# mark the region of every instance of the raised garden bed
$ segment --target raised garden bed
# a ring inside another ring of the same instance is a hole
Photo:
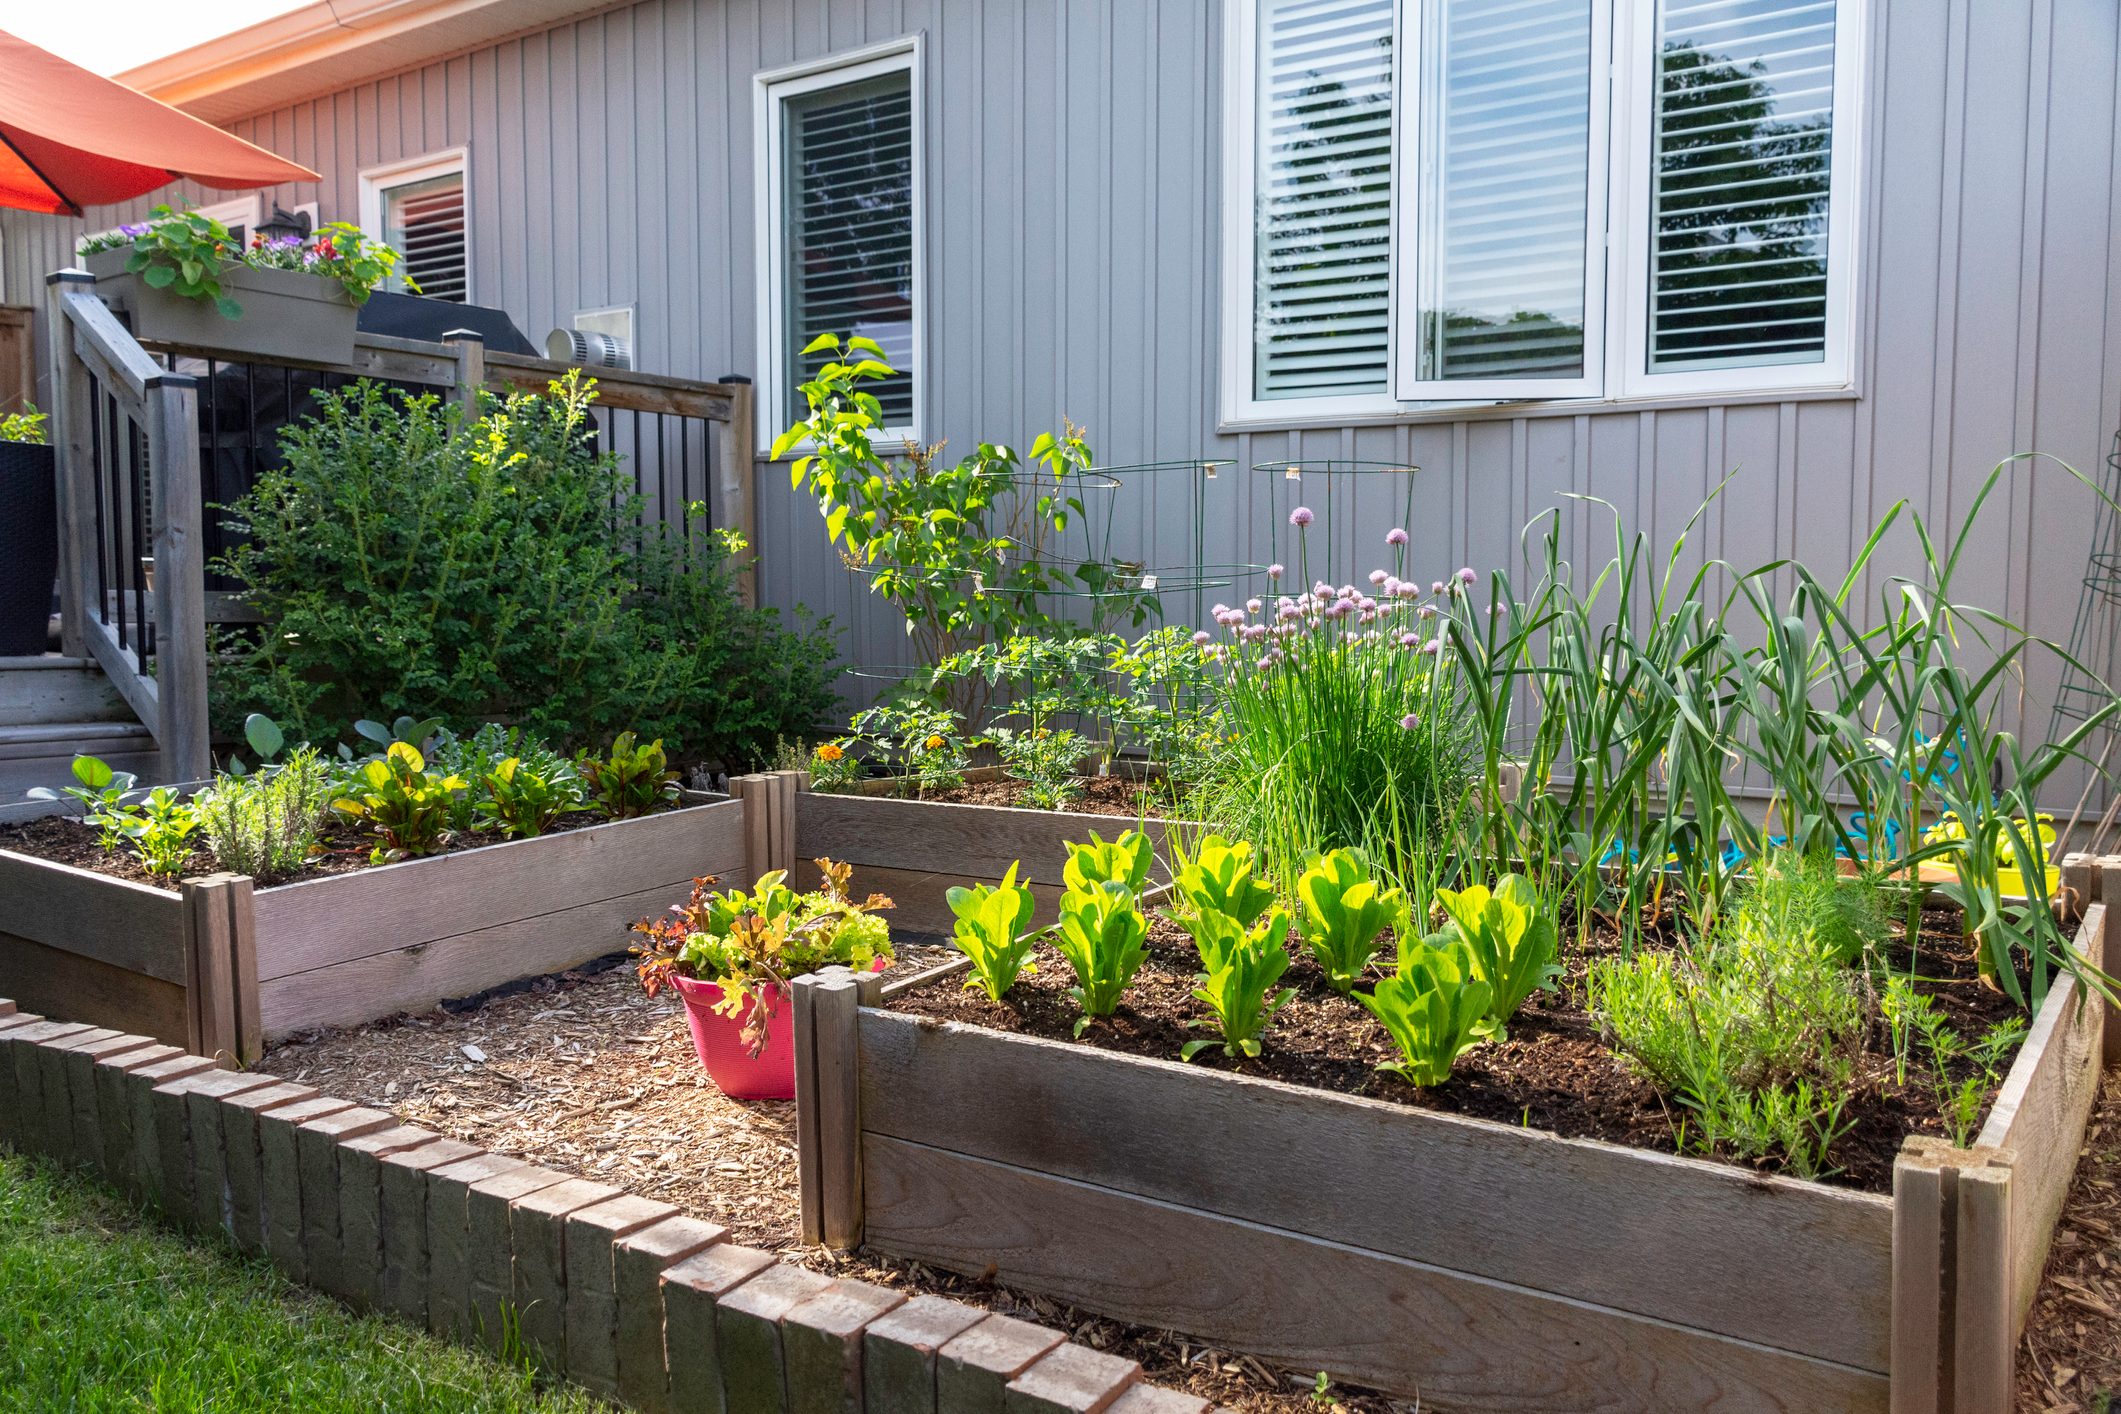
[[[668,812],[267,887],[226,873],[185,880],[177,892],[0,848],[0,990],[43,1012],[125,1026],[204,1054],[255,1060],[265,1038],[427,1006],[525,976],[554,972],[623,948],[628,924],[681,898],[696,874],[741,873],[747,863],[743,803],[690,795],[688,803]]]
[[[1892,1162],[1892,1196],[1538,1130],[1529,1111],[1513,1124],[900,1011],[905,989],[842,977],[810,978],[798,987],[798,1068],[806,1230],[819,1238],[1031,1289],[1121,1320],[1185,1330],[1290,1369],[1319,1371],[1456,1409],[1638,1407],[1651,1389],[1659,1406],[1801,1409],[2008,1409],[2012,1350],[2076,1159],[2108,1019],[2066,982],[2051,990],[1972,1150],[1914,1138]],[[986,879],[1042,850],[1028,834],[985,836],[953,858],[932,825],[921,856],[937,875]],[[2074,946],[2110,971],[2120,966],[2101,905],[2087,908]],[[2106,862],[2104,893],[2121,898],[2121,861]],[[817,799],[801,797],[797,836]],[[842,808],[831,828],[858,826]]]

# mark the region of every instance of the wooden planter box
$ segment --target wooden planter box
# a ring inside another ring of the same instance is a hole
[[[89,271],[97,276],[97,294],[127,316],[135,340],[219,350],[271,359],[343,363],[352,359],[358,312],[337,280],[300,271],[233,266],[221,273],[222,290],[242,307],[242,318],[231,321],[210,301],[187,298],[147,286],[141,276],[126,271],[130,247],[95,252],[83,258]]]
[[[266,1039],[317,1026],[356,1023],[582,963],[625,948],[629,924],[683,899],[694,875],[743,872],[746,861],[745,803],[694,796],[700,803],[660,814],[267,888],[232,873],[185,881],[177,893],[0,850],[0,993],[45,1014],[140,1032],[199,1053],[249,1062]]]
[[[1944,1410],[2006,1414],[2015,1347],[2085,1128],[2109,1017],[2068,983],[2050,993],[1974,1150],[1910,1140],[1889,1198],[1683,1158],[888,1011],[889,987],[842,973],[797,982],[798,1111],[805,1237],[968,1273],[1273,1361],[1458,1409]],[[2107,897],[2086,909],[2075,947],[2114,972],[2121,956],[2106,919],[2121,895],[2121,858],[2076,867],[2079,898]],[[998,836],[977,855],[941,855],[950,838],[934,827],[904,848],[940,875],[979,878],[1030,840]],[[816,828],[849,829],[861,820],[835,798]],[[800,797],[797,833],[820,798]]]

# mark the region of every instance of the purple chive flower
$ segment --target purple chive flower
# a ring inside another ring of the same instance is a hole
[[[1402,547],[1408,544],[1409,539],[1408,533],[1405,529],[1396,527],[1388,531],[1386,538],[1387,544],[1396,547]]]
[[[1419,718],[1417,714],[1409,713],[1401,719],[1400,724],[1402,728],[1410,731],[1416,729],[1419,724]]]
[[[1420,635],[1412,631],[1403,631],[1399,636],[1399,642],[1402,647],[1411,649],[1417,646],[1421,640]]]
[[[1462,567],[1457,574],[1457,578],[1466,585],[1470,585],[1476,582],[1478,578],[1477,574],[1471,567]]]
[[[1257,597],[1248,599],[1245,607],[1248,613],[1256,615],[1262,611],[1263,601]]]
[[[1198,630],[1192,636],[1192,642],[1198,646],[1205,646],[1211,642],[1211,636],[1206,630]]]
[[[1292,511],[1289,519],[1292,526],[1299,528],[1307,527],[1314,521],[1314,515],[1310,507],[1298,506]]]
[[[1440,594],[1444,592],[1446,586],[1443,581],[1433,581],[1431,592],[1435,594]]]
[[[1367,578],[1370,584],[1374,586],[1382,586],[1388,578],[1387,572],[1381,569],[1377,569],[1370,572]]]
[[[1285,566],[1279,563],[1274,563],[1267,568],[1267,575],[1272,580],[1278,580],[1282,578],[1285,572]]]
[[[1419,608],[1418,613],[1419,618],[1425,620],[1435,617],[1436,610],[1433,605],[1424,605]]]

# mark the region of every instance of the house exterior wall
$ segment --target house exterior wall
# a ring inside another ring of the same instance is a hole
[[[1414,415],[1393,425],[1221,431],[1217,411],[1222,0],[796,0],[646,0],[231,125],[242,135],[326,173],[275,198],[320,202],[324,219],[356,219],[360,167],[454,146],[469,148],[474,299],[505,307],[535,340],[579,308],[637,303],[640,366],[692,377],[756,371],[752,81],[756,73],[916,32],[924,34],[928,357],[925,434],[967,451],[979,439],[1017,442],[1073,417],[1108,464],[1212,456],[1239,464],[1200,489],[1207,561],[1268,560],[1273,489],[1253,463],[1324,455],[1418,463],[1412,563],[1421,571],[1506,563],[1525,520],[1571,493],[1607,498],[1656,544],[1669,540],[1726,471],[1737,473],[1689,547],[1747,565],[1788,554],[1838,572],[1888,505],[1903,498],[1940,528],[1955,528],[1983,475],[2012,452],[2041,452],[2096,474],[2121,416],[2121,245],[2114,238],[2121,185],[2121,20],[2110,0],[1874,0],[1865,88],[1865,175],[1855,395]],[[1960,591],[2059,641],[2069,636],[2088,547],[2090,495],[2049,466],[2013,475],[1967,551]],[[767,600],[834,614],[854,660],[889,665],[905,658],[900,628],[828,551],[814,511],[771,470],[759,479],[760,586]],[[1118,546],[1167,569],[1194,558],[1194,487],[1168,475],[1120,492]],[[6,216],[5,295],[30,303],[77,233],[137,214],[146,204],[79,222]],[[1579,505],[1567,517],[1579,561],[1610,547],[1610,525]],[[2023,725],[2044,730],[2051,687],[2035,677]],[[1398,500],[1333,523],[1382,531]],[[1898,536],[1882,563],[1914,573],[1912,537]]]

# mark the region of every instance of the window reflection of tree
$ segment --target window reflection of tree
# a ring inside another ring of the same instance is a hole
[[[912,277],[910,97],[902,85],[822,105],[796,115],[800,132],[794,188],[797,201],[794,309],[797,325],[791,348],[803,378],[820,366],[819,357],[802,358],[799,351],[818,334],[868,334],[892,353],[897,375],[868,384],[892,424],[911,421],[913,370],[911,366]]]
[[[1309,365],[1328,360],[1338,375],[1317,367],[1276,370],[1299,383],[1332,383],[1337,391],[1349,391],[1369,373],[1381,389],[1387,337],[1385,302],[1389,295],[1389,207],[1391,187],[1391,144],[1388,126],[1390,97],[1380,79],[1366,95],[1351,91],[1346,82],[1313,74],[1286,109],[1300,124],[1292,136],[1269,140],[1265,166],[1273,174],[1258,196],[1260,290],[1255,331],[1262,377],[1268,370],[1276,340],[1300,341],[1287,351],[1302,354]],[[1390,34],[1378,37],[1374,73],[1391,73]],[[1303,352],[1302,343],[1338,338],[1354,341],[1338,350]]]
[[[1750,362],[1817,357],[1823,351],[1831,118],[1778,122],[1778,93],[1761,62],[1741,64],[1684,43],[1667,43],[1662,54],[1657,182],[1659,197],[1654,253],[1653,358],[1658,363],[1715,359],[1744,353]]]

